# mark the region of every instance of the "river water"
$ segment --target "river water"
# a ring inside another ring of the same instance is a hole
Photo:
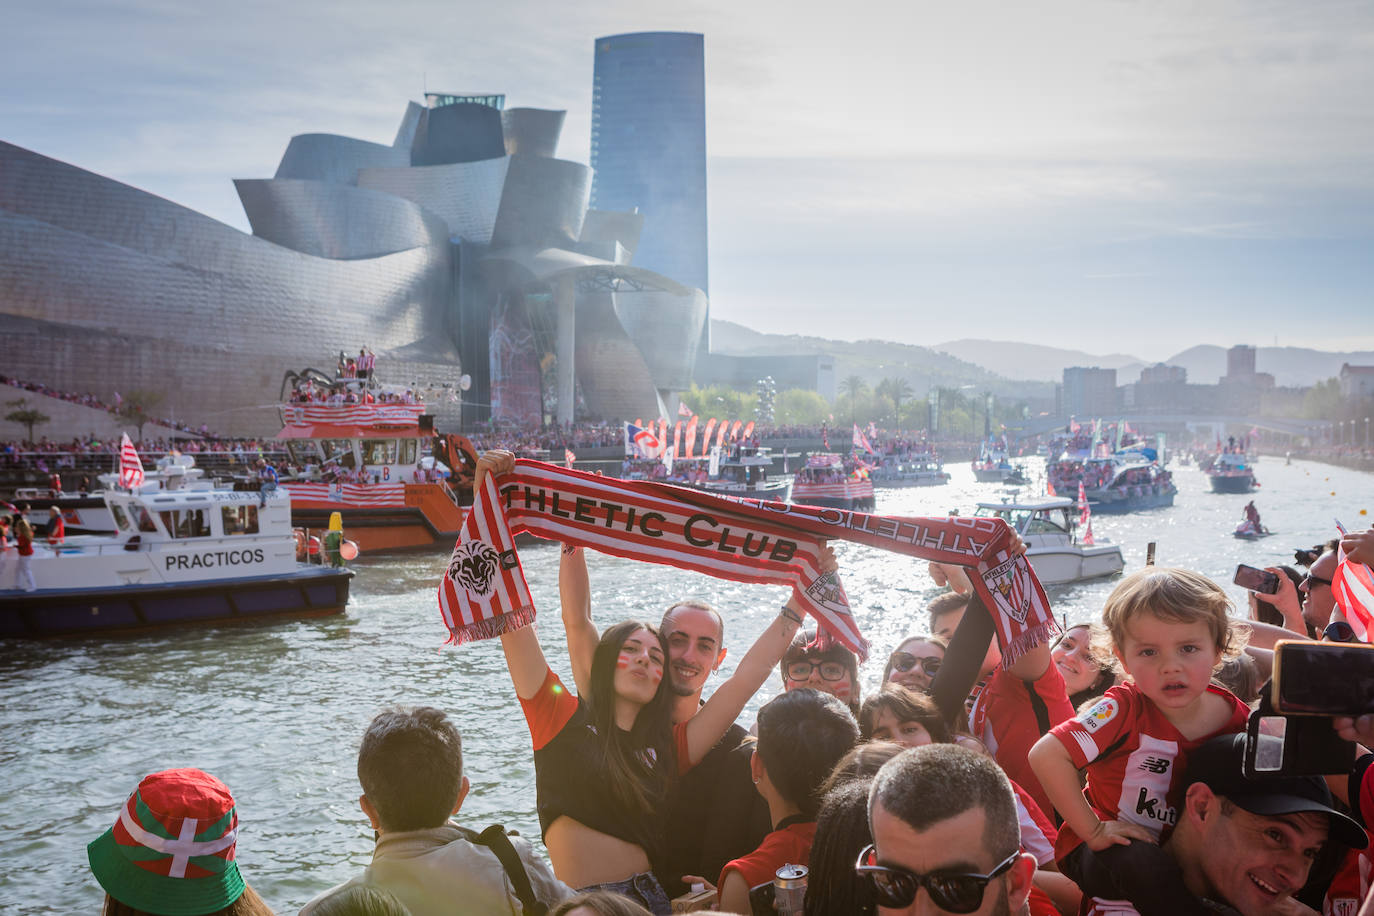
[[[447,711],[463,732],[466,770],[473,786],[460,818],[477,829],[495,821],[537,837],[530,740],[496,641],[446,648],[434,590],[448,550],[359,561],[348,613],[332,618],[248,628],[198,629],[129,639],[0,643],[0,904],[7,913],[97,913],[102,893],[87,869],[85,845],[112,824],[124,799],[144,775],[164,768],[195,766],[219,776],[235,792],[240,820],[238,859],[246,878],[278,912],[292,913],[314,894],[359,872],[371,857],[371,832],[357,804],[356,753],[360,735],[376,712],[391,705],[434,705]],[[1196,468],[1174,469],[1180,491],[1174,507],[1134,515],[1094,517],[1094,534],[1121,544],[1129,571],[1143,565],[1147,541],[1157,541],[1157,563],[1198,569],[1222,583],[1244,613],[1244,591],[1229,583],[1236,564],[1270,565],[1291,560],[1292,551],[1335,536],[1334,517],[1352,528],[1368,526],[1374,503],[1374,475],[1313,463],[1264,458],[1256,469],[1263,487],[1253,495],[1275,537],[1252,543],[1230,537],[1248,496],[1212,494]],[[727,615],[727,673],[787,597],[785,589],[722,582],[679,570],[590,556],[597,626],[634,616],[656,619],[671,600],[690,595],[706,597]],[[861,677],[871,690],[888,653],[903,635],[925,630],[923,607],[937,593],[921,562],[842,542],[836,547],[846,588],[874,652]],[[969,514],[978,499],[997,498],[1004,488],[975,482],[967,465],[957,465],[949,486],[878,492],[878,512],[908,515]],[[541,547],[522,551],[524,567],[541,616],[541,640],[555,669],[571,684],[557,613],[557,549]],[[1055,611],[1072,622],[1097,616],[1112,579],[1050,589]],[[747,722],[778,685],[763,690],[744,713]]]

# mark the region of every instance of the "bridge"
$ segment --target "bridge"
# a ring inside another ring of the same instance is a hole
[[[1104,421],[1124,420],[1134,427],[1175,434],[1184,430],[1192,438],[1212,439],[1243,435],[1253,429],[1288,437],[1324,441],[1330,440],[1337,425],[1333,421],[1321,419],[1262,417],[1238,415],[1123,413],[1099,417]],[[1031,417],[1018,424],[1008,424],[1008,436],[1017,439],[1026,439],[1065,429],[1070,420],[1064,417]],[[1350,425],[1347,435],[1363,442],[1358,434],[1368,435],[1368,429],[1359,430],[1354,421],[1344,421]]]

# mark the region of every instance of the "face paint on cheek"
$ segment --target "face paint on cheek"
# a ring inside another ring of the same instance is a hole
[[[847,703],[850,701],[852,693],[852,687],[846,680],[835,684],[831,692],[835,697]]]
[[[622,670],[628,668],[631,660],[629,656],[623,653],[622,653],[617,656],[616,666],[618,670]]]

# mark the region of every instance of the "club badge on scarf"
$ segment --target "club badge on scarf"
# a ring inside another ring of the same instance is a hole
[[[438,590],[438,600],[445,624],[450,633],[449,643],[456,644],[491,638],[533,623],[535,611],[505,514],[500,508],[496,482],[488,475],[466,518]]]
[[[487,479],[470,512],[481,523],[466,522],[439,596],[454,643],[491,637],[534,619],[528,592],[519,569],[511,534],[524,532],[631,559],[676,566],[735,581],[793,586],[804,609],[818,620],[822,632],[839,640],[862,658],[867,651],[838,575],[820,569],[821,540],[845,539],[920,558],[965,566],[976,590],[994,616],[1005,664],[1058,631],[1043,591],[1024,557],[1011,557],[1012,531],[1003,520],[992,518],[908,518],[725,497],[663,484],[607,478],[520,458],[513,473],[502,476],[498,485]],[[501,567],[499,582],[512,585],[493,589],[491,597],[460,585],[474,550],[483,557],[479,568]],[[467,546],[468,541],[478,541],[492,550]]]

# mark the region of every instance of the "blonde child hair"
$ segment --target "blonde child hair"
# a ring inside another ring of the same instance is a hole
[[[1232,603],[1224,591],[1205,575],[1181,568],[1150,566],[1126,575],[1108,597],[1103,612],[1103,622],[1117,651],[1124,643],[1130,621],[1148,613],[1161,620],[1186,624],[1200,622],[1207,624],[1214,645],[1223,661],[1240,654],[1248,640],[1249,628],[1230,618]]]

